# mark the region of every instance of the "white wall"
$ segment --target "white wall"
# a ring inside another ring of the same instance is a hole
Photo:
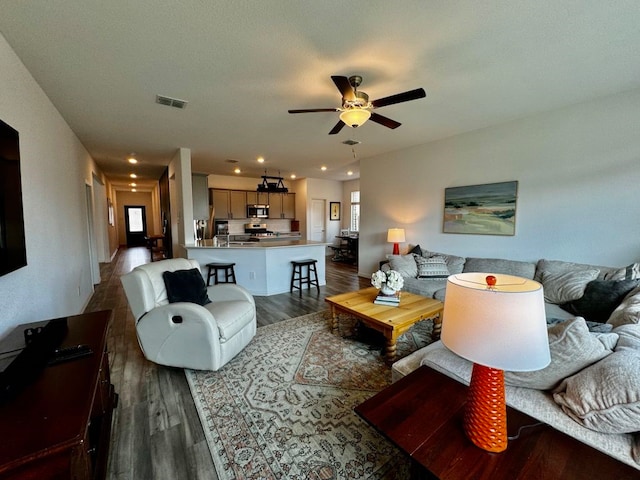
[[[192,184],[191,181],[191,153],[190,149],[180,147],[169,164],[170,192],[170,198],[172,221],[172,249],[174,258],[181,257],[186,258],[186,251],[181,245],[192,243],[194,237]]]
[[[93,183],[92,174],[100,175],[86,150],[1,35],[0,36],[0,118],[19,132],[26,245],[28,265],[0,278],[0,336],[18,324],[80,313],[93,292],[89,251],[85,186]]]
[[[535,260],[541,258],[558,259],[604,265],[621,266],[640,259],[640,90],[635,90],[434,142],[369,159],[361,164],[361,186],[360,275],[368,275],[376,269],[378,261],[391,251],[385,240],[387,227],[398,226],[406,228],[407,244],[401,245],[401,250],[416,244],[432,250],[469,256]],[[496,236],[449,234],[442,233],[444,191],[446,187],[498,182],[512,180],[519,181],[515,236]]]

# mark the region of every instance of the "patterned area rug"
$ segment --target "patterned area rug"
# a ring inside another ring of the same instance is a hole
[[[332,334],[328,326],[329,311],[324,311],[296,318],[259,328],[256,337],[240,354],[218,372],[185,371],[205,433],[218,476],[221,480],[240,479],[302,479],[315,480],[344,479],[408,479],[409,463],[401,453],[353,412],[353,408],[391,383],[391,371],[381,358],[385,340],[380,334],[365,328],[358,328],[354,317],[343,315],[340,319],[339,335]],[[429,343],[433,324],[429,319],[417,324],[398,340],[398,358],[404,356]]]

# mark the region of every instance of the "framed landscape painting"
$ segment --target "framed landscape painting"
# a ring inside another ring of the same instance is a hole
[[[513,181],[497,183],[445,188],[445,194],[443,225],[443,233],[449,233],[499,235],[515,235],[515,222],[518,181]]]

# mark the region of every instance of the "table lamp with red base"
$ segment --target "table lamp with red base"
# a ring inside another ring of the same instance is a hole
[[[441,338],[444,345],[457,355],[474,362],[464,418],[464,430],[468,438],[477,446],[490,452],[503,452],[507,447],[506,409],[504,382],[504,370],[515,371],[530,371],[542,369],[550,363],[550,357],[542,285],[532,280],[508,275],[480,273],[464,273],[448,277],[444,306]]]
[[[400,228],[388,228],[387,241],[389,243],[394,243],[393,250],[393,255],[400,255],[399,248],[399,243],[405,242],[405,233],[404,229]]]

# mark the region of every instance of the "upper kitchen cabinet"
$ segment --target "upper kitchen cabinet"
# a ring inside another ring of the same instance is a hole
[[[269,193],[269,218],[290,219],[295,218],[295,193]]]
[[[241,219],[246,218],[247,192],[238,190],[211,189],[211,194],[212,204],[214,208],[214,217],[217,219]]]
[[[192,179],[193,214],[194,220],[209,220],[209,207],[208,190],[207,175],[197,174],[193,174]]]
[[[269,204],[269,194],[265,192],[247,191],[246,193],[247,199],[246,201],[247,205],[265,205]]]

